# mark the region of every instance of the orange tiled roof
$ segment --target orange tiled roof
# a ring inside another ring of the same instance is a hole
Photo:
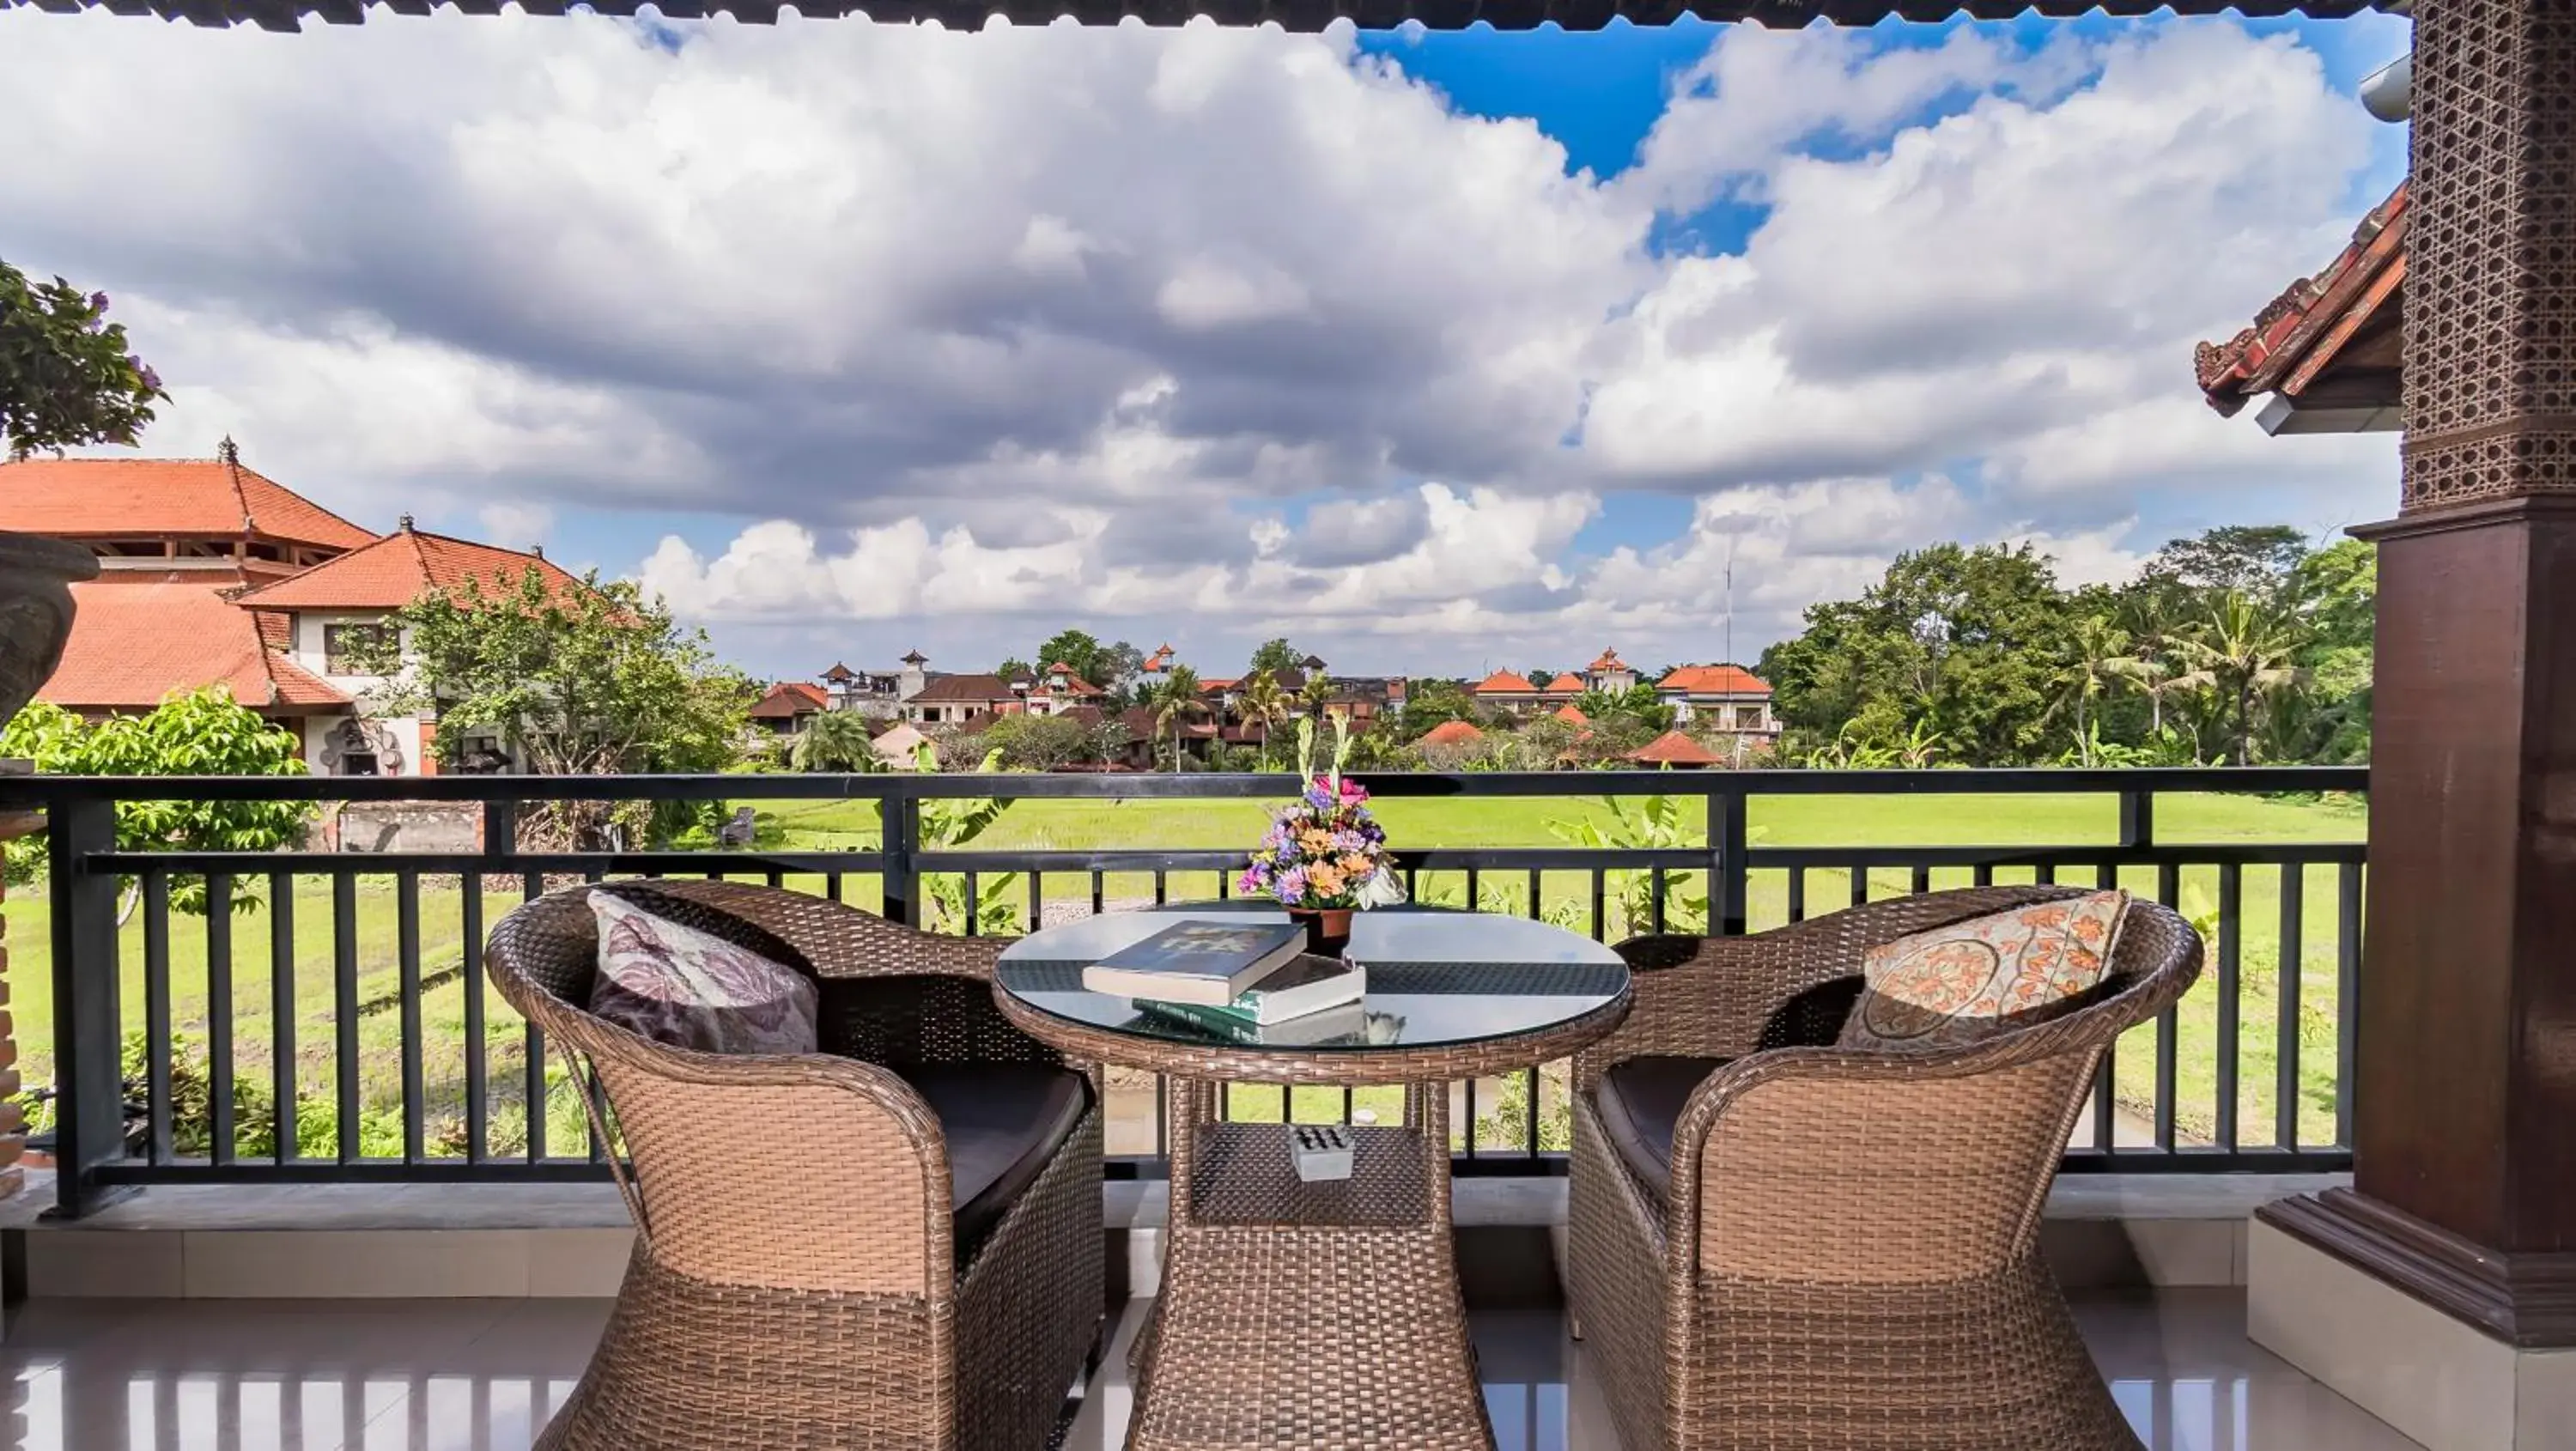
[[[1615,649],[1606,647],[1604,651],[1588,668],[1591,672],[1599,672],[1628,669],[1629,667],[1617,657]]]
[[[1062,674],[1067,682],[1061,689],[1066,693],[1078,696],[1106,694],[1101,688],[1093,685],[1062,661],[1048,666],[1048,676]],[[1058,688],[1050,684],[1040,687],[1051,692]]]
[[[821,711],[828,707],[828,698],[819,687],[802,682],[783,682],[771,687],[763,697],[749,709],[748,716],[758,719],[792,719],[795,715]]]
[[[1532,694],[1537,693],[1538,687],[1525,677],[1516,673],[1504,670],[1498,670],[1487,677],[1474,688],[1474,693],[1517,693]]]
[[[1731,665],[1694,665],[1677,667],[1657,682],[1657,690],[1697,694],[1748,695],[1768,696],[1773,692],[1767,683],[1740,667]]]
[[[75,583],[76,624],[59,667],[39,691],[39,698],[77,710],[147,711],[174,693],[211,684],[225,685],[236,702],[250,708],[348,706],[353,698],[265,646],[254,614],[234,607],[215,586],[197,582],[107,583]]]
[[[1202,694],[1217,693],[1232,689],[1241,683],[1241,676],[1227,678],[1204,678],[1200,681],[1199,689]]]
[[[0,529],[73,538],[124,536],[258,537],[296,543],[355,550],[379,537],[247,468],[214,460],[124,459],[40,459],[0,464]]]
[[[1586,688],[1584,681],[1576,673],[1564,672],[1555,677],[1548,685],[1543,693],[1551,695],[1580,695]]]
[[[1417,744],[1423,746],[1463,744],[1483,739],[1484,733],[1479,728],[1463,720],[1452,720],[1435,727],[1420,738]]]
[[[490,587],[511,588],[526,569],[534,566],[558,594],[580,589],[580,582],[540,556],[406,528],[288,578],[236,597],[241,605],[274,610],[329,609],[398,609],[434,589],[453,589],[472,581]]]
[[[1698,765],[1703,766],[1717,764],[1720,758],[1680,731],[1675,729],[1627,755],[1626,759],[1645,764]]]
[[[2401,295],[2407,269],[2409,183],[2401,182],[2390,197],[2364,217],[2347,248],[2325,270],[2293,284],[2260,312],[2251,325],[2224,344],[2201,342],[2195,350],[2196,378],[2214,410],[2232,417],[2254,396],[2277,390],[2298,394],[2361,327]]]
[[[1555,718],[1579,726],[1588,725],[1588,717],[1569,701],[1553,713]]]

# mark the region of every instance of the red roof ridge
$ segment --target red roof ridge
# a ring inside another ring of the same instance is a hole
[[[1708,765],[1718,763],[1719,757],[1677,728],[1665,733],[1646,745],[1628,754],[1627,759],[1644,763]]]
[[[1539,688],[1525,677],[1507,670],[1496,670],[1473,688],[1475,693],[1537,693]]]
[[[2233,416],[2250,396],[2269,391],[2320,342],[2336,343],[2388,297],[2405,273],[2411,179],[2400,183],[2389,197],[2363,217],[2346,248],[2322,271],[2293,283],[2258,312],[2252,324],[2224,343],[2200,342],[2195,349],[2195,376],[2213,409]]]

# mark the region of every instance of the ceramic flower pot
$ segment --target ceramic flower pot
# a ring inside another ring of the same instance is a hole
[[[1290,916],[1304,927],[1307,937],[1307,951],[1321,955],[1339,956],[1348,946],[1354,908],[1287,908]]]
[[[88,548],[43,536],[0,532],[0,725],[15,717],[57,667],[72,627],[75,609],[68,587],[71,582],[96,578],[101,570],[96,556]]]

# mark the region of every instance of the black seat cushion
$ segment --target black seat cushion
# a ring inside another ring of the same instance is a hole
[[[1677,1121],[1691,1093],[1711,1073],[1731,1060],[1707,1057],[1643,1056],[1619,1061],[1605,1072],[1596,1093],[1596,1104],[1611,1147],[1639,1180],[1653,1189],[1659,1199],[1668,1199],[1671,1191],[1671,1155]]]
[[[893,1070],[920,1093],[938,1119],[947,1145],[952,1175],[953,1235],[961,1265],[1037,1178],[1078,1125],[1088,1105],[1089,1085],[1084,1075],[1060,1068],[1031,1064],[977,1063],[897,1066]]]

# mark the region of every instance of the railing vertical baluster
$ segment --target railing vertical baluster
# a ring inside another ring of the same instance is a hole
[[[545,1041],[542,1031],[532,1019],[523,1023],[523,1058],[522,1071],[523,1123],[527,1162],[536,1163],[547,1157]],[[544,892],[543,874],[525,871],[522,875],[522,900],[534,900]],[[514,842],[510,854],[515,855]]]
[[[1740,936],[1746,934],[1749,885],[1747,797],[1730,781],[1711,791],[1707,799],[1708,846],[1710,853],[1710,935]]]
[[[356,877],[350,871],[335,871],[332,878],[334,978],[333,1019],[336,1030],[335,1052],[336,1152],[340,1164],[354,1163],[360,1156],[360,1128],[358,943]]]
[[[2177,1148],[2177,1118],[2179,1029],[2177,1008],[2169,1006],[2158,1015],[2157,1026],[2154,1096],[2154,1137],[2157,1150],[2170,1154]],[[2180,865],[2166,862],[2158,867],[2157,901],[2168,907],[2176,906],[2180,897]]]
[[[154,867],[142,873],[140,909],[144,920],[144,975],[146,1058],[146,1162],[163,1165],[175,1158],[172,1117],[172,1073],[175,1045],[172,1031],[169,884],[166,872]]]
[[[1543,873],[1538,869],[1533,868],[1527,872],[1527,893],[1529,905],[1529,915],[1532,920],[1544,920],[1542,899],[1543,893]]]
[[[980,874],[974,871],[963,873],[963,897],[964,935],[974,937],[980,934]]]
[[[1481,889],[1479,868],[1470,866],[1466,871],[1466,909],[1471,912],[1481,910]]]
[[[488,1114],[486,992],[482,962],[484,928],[481,872],[467,872],[460,881],[464,1058],[464,1102],[467,1161],[480,1164],[488,1158]]]
[[[2119,796],[2118,844],[2126,850],[2142,850],[2153,846],[2155,841],[2154,808],[2155,798],[2153,790],[2125,790]]]
[[[835,871],[824,874],[825,898],[836,903],[842,903],[844,899],[844,878],[842,873]]]
[[[282,1165],[298,1156],[297,1102],[300,1089],[297,1067],[295,954],[295,877],[282,871],[270,874],[269,888],[272,1056],[272,1098],[276,1160]]]
[[[1606,873],[1603,869],[1595,867],[1591,873],[1591,935],[1597,940],[1608,941]]]
[[[1911,868],[1910,891],[1912,895],[1923,895],[1931,890],[1931,868],[1925,864],[1916,864]]]
[[[1856,907],[1868,904],[1871,886],[1869,870],[1866,866],[1856,863],[1848,869],[1848,893],[1849,905]]]
[[[2220,1148],[2233,1153],[2239,1146],[2239,1051],[2241,919],[2241,865],[2227,861],[2219,866],[2219,940],[2217,956],[2217,1103],[2215,1107],[2215,1129]]]
[[[1168,899],[1168,882],[1166,872],[1158,868],[1153,874],[1153,901],[1156,906],[1164,905]]]
[[[925,925],[919,902],[920,886],[915,861],[920,845],[920,800],[899,777],[880,802],[882,864],[882,916],[893,922],[918,927]]]
[[[397,907],[397,954],[400,1032],[400,1058],[404,1160],[414,1164],[425,1156],[425,1098],[423,1048],[422,976],[420,958],[419,872],[407,869],[396,873]]]
[[[236,1157],[233,961],[233,877],[219,872],[205,876],[207,944],[206,968],[210,1157],[215,1165],[230,1165]]]
[[[1971,886],[1976,887],[1991,887],[1994,883],[1994,867],[1992,863],[1982,861],[1973,865]]]
[[[1028,890],[1026,898],[1028,931],[1033,934],[1043,926],[1043,898],[1042,873],[1033,870],[1027,874]]]
[[[1666,874],[1660,866],[1649,870],[1650,933],[1663,934],[1667,929],[1667,887]]]
[[[2358,981],[2362,950],[2362,902],[2363,866],[2346,862],[2339,867],[2337,889],[2337,984],[2335,1002],[2337,1035],[2336,1146],[2349,1149],[2354,1143],[2352,1116]]]
[[[1806,869],[1802,866],[1793,866],[1788,869],[1787,904],[1788,921],[1793,924],[1804,921],[1806,917]]]
[[[57,1217],[78,1218],[120,1198],[122,1191],[96,1183],[94,1169],[124,1157],[123,1092],[121,1080],[122,1025],[119,1005],[118,876],[91,868],[89,859],[117,847],[114,798],[103,795],[53,802],[48,808],[48,872],[51,909],[57,1100]]]
[[[1095,916],[1104,914],[1105,908],[1105,873],[1095,870],[1090,873],[1090,904],[1091,914]]]
[[[1479,1157],[1479,1149],[1477,1127],[1478,1123],[1475,1080],[1471,1078],[1464,1081],[1464,1109],[1463,1134],[1466,1157],[1471,1160]]]
[[[2287,1151],[2298,1148],[2301,1089],[2301,977],[2303,969],[2303,899],[2305,867],[2287,862],[2280,869],[2279,905],[2280,937],[2276,989],[2276,1146]]]

